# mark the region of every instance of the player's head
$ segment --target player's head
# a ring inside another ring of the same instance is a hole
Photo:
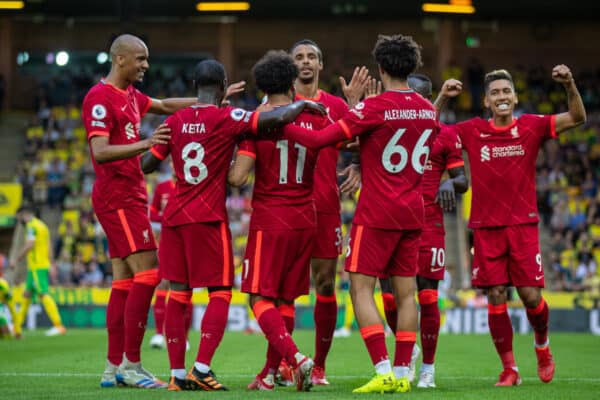
[[[194,89],[199,94],[202,92],[212,92],[219,98],[215,99],[220,102],[224,95],[227,84],[227,77],[224,65],[215,60],[211,59],[199,62],[196,66],[194,72]]]
[[[16,215],[17,219],[20,223],[25,224],[31,220],[35,215],[34,208],[28,205],[23,205],[17,210]]]
[[[485,92],[484,103],[487,109],[488,107],[494,116],[511,116],[515,106],[518,102],[517,96],[515,92],[512,77],[508,71],[501,69],[503,70],[495,70],[486,74],[484,80],[484,88]]]
[[[110,48],[110,52],[112,64],[112,69],[121,77],[130,83],[138,82],[143,80],[144,74],[149,67],[148,59],[149,55],[147,46],[141,39],[133,35],[128,34],[124,34],[117,37],[112,43]]]
[[[428,100],[432,100],[432,83],[429,77],[425,75],[421,74],[412,74],[408,76],[407,82],[410,88]]]
[[[314,41],[307,39],[302,39],[291,46],[290,53],[299,71],[298,79],[304,84],[308,84],[313,82],[319,78],[319,73],[323,68],[323,58],[321,50]]]
[[[406,81],[409,75],[413,73],[422,65],[421,58],[421,47],[409,36],[404,36],[400,34],[389,36],[380,34],[372,52],[374,58],[379,67],[379,71],[383,78],[384,73],[397,80]]]
[[[254,79],[257,87],[267,95],[286,94],[292,99],[294,95],[293,85],[295,80],[298,76],[298,69],[290,55],[282,50],[270,50],[256,63],[252,70]]]

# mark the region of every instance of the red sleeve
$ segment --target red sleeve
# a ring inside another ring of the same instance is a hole
[[[152,99],[138,90],[134,88],[134,93],[140,114],[141,118],[142,117],[147,113],[149,109],[152,104]]]
[[[250,157],[256,159],[256,145],[254,141],[255,140],[248,139],[244,139],[239,143],[237,153],[239,155],[245,155]]]
[[[284,135],[289,139],[297,142],[309,148],[317,149],[331,145],[338,144],[336,143],[352,138],[347,133],[347,129],[342,125],[343,121],[340,120],[336,123],[328,126],[327,128],[317,131],[309,130],[293,124],[288,124],[284,126],[283,131]]]
[[[472,120],[466,120],[468,121],[461,122],[457,124],[451,125],[442,125],[444,131],[447,130],[450,135],[456,136],[457,140],[461,143],[461,147],[468,148],[470,141],[470,133],[472,130]]]
[[[113,127],[113,118],[112,109],[109,103],[101,93],[92,93],[87,96],[84,101],[82,107],[82,118],[87,134],[88,140],[95,136],[104,136],[109,137]]]
[[[464,166],[464,161],[462,157],[462,144],[455,131],[443,127],[440,132],[439,137],[440,141],[444,143],[444,146],[446,158],[446,169],[450,169]]]
[[[376,96],[375,98],[371,98],[359,103],[353,108],[341,119],[338,122],[342,127],[348,138],[351,138],[372,131],[384,122],[381,117],[382,113],[379,105],[379,101]]]
[[[160,184],[157,184],[154,192],[152,202],[150,206],[150,220],[153,222],[161,222],[162,217],[161,208],[161,199]]]
[[[256,133],[257,129],[259,112],[252,112],[239,108],[228,107],[223,110],[227,113],[226,119],[227,125],[227,131],[232,133],[235,137],[249,132]]]

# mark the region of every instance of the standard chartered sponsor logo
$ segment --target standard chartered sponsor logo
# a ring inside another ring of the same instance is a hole
[[[497,147],[492,147],[490,155],[490,148],[486,145],[481,148],[481,161],[489,161],[493,158],[498,158],[520,156],[525,156],[525,149],[520,145],[513,145]]]
[[[481,148],[481,160],[482,162],[486,161],[490,161],[490,150],[488,146],[486,145]]]

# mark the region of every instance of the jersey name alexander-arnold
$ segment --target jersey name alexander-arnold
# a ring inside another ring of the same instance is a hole
[[[427,119],[436,120],[436,115],[435,111],[424,109],[392,109],[390,110],[384,110],[384,120],[403,120],[401,119],[412,120],[420,119],[422,120]]]

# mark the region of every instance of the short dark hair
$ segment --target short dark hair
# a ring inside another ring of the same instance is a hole
[[[196,66],[194,72],[194,89],[197,90],[201,87],[214,87],[223,88],[226,84],[226,73],[223,64],[213,59],[210,59],[199,62]]]
[[[301,39],[292,45],[292,46],[290,50],[291,55],[297,47],[301,45],[307,45],[312,46],[316,49],[318,58],[321,63],[323,61],[323,57],[322,52],[319,46],[313,41],[309,39]]]
[[[418,93],[425,98],[431,100],[432,96],[432,83],[429,77],[423,74],[410,74],[407,79],[408,84],[411,89]]]
[[[376,62],[385,72],[391,76],[402,80],[406,80],[409,74],[413,73],[422,65],[421,56],[421,46],[414,41],[411,36],[404,36],[399,34],[390,36],[384,35],[379,35],[372,53]]]
[[[485,75],[484,80],[484,91],[487,93],[490,83],[497,80],[508,80],[514,91],[514,83],[511,75],[508,71],[504,69],[496,70],[490,72]]]
[[[295,80],[299,73],[292,57],[286,52],[282,50],[269,50],[255,65],[252,71],[257,88],[268,94],[285,94],[292,88]]]

